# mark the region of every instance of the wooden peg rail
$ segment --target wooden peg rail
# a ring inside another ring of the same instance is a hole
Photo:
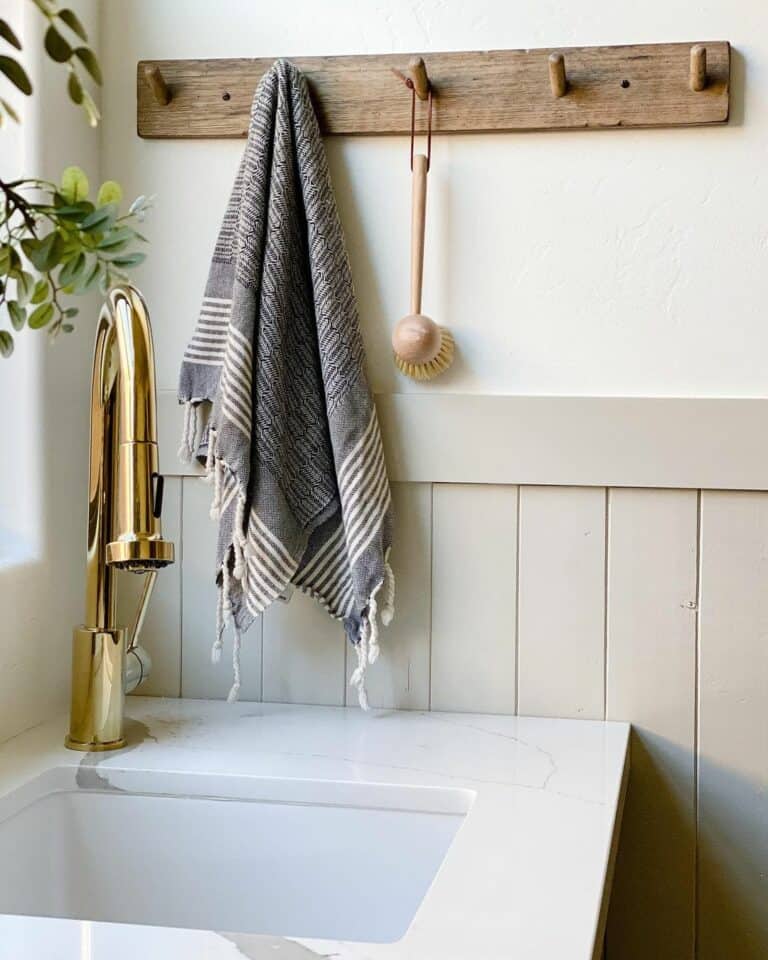
[[[423,60],[401,55],[377,55],[289,58],[306,74],[321,127],[325,134],[408,134],[410,127],[410,101],[395,73],[409,74],[421,100],[431,87],[434,99],[433,132],[476,132],[681,126],[725,123],[729,113],[730,47],[726,41],[714,42],[423,54]],[[141,61],[137,68],[138,134],[148,138],[234,138],[246,136],[253,90],[273,59]],[[417,109],[417,127],[424,129],[426,109]]]

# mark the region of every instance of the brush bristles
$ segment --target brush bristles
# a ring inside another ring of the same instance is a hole
[[[400,372],[409,377],[418,381],[431,380],[447,370],[453,364],[455,348],[454,339],[449,330],[441,327],[441,342],[439,351],[435,358],[423,363],[417,363],[405,360],[395,353],[394,355],[395,363]]]

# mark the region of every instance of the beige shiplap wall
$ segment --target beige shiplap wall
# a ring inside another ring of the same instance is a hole
[[[374,707],[488,712],[631,721],[634,728],[631,778],[606,938],[607,960],[759,960],[768,951],[768,726],[765,707],[768,700],[768,491],[688,488],[682,484],[696,471],[723,485],[765,486],[766,453],[718,464],[716,450],[748,444],[767,407],[762,401],[633,401],[635,414],[628,418],[626,399],[591,401],[589,441],[579,458],[564,440],[584,426],[569,399],[501,397],[487,403],[485,419],[459,414],[478,399],[455,397],[433,400],[430,414],[411,412],[424,399],[401,400],[397,414],[384,396],[378,401],[388,458],[394,465],[396,620],[383,634],[381,658],[369,673],[369,695]],[[143,694],[224,698],[232,682],[228,655],[215,667],[210,660],[215,604],[212,573],[216,529],[208,514],[210,487],[189,467],[180,468],[166,455],[165,533],[179,543],[179,563],[163,573],[145,630],[156,668]],[[353,660],[339,626],[308,598],[296,593],[290,603],[273,605],[244,638],[242,697],[257,700],[355,706],[356,696],[347,683]],[[432,459],[441,482],[427,482],[421,456],[397,457],[443,422],[446,404],[456,416],[450,446],[467,447],[485,432],[472,467],[475,483],[450,481],[468,468],[444,448]],[[657,467],[665,486],[633,485],[648,464],[623,457],[624,445],[665,444],[664,434],[707,415],[709,435],[691,449],[682,441]],[[553,484],[478,482],[516,471],[525,476],[536,469],[537,450],[524,451],[525,418],[541,417],[540,442],[562,452],[548,457]],[[167,452],[181,421],[172,392],[160,397],[161,443]],[[597,447],[612,485],[573,483],[598,458]]]

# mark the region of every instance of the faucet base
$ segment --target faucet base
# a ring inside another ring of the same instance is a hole
[[[73,630],[72,686],[69,733],[65,740],[65,746],[71,749],[96,752],[118,749],[125,745],[123,729],[124,685],[126,650],[126,632],[124,628],[99,629],[80,626]]]
[[[83,752],[102,752],[121,749],[127,744],[125,738],[108,743],[83,743],[73,740],[69,734],[64,739],[64,744],[67,749]]]

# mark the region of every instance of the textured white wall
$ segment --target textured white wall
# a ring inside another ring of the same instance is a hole
[[[214,239],[243,143],[239,142],[142,142],[135,135],[135,63],[142,57],[216,57],[385,52],[716,39],[734,43],[732,120],[727,128],[443,137],[436,141],[429,202],[424,309],[456,332],[461,357],[452,373],[426,389],[397,378],[387,351],[389,328],[407,310],[409,210],[407,143],[403,138],[333,139],[328,146],[360,300],[373,382],[377,390],[610,395],[763,395],[766,382],[766,224],[768,101],[760,94],[768,80],[768,13],[761,0],[693,5],[685,0],[650,0],[643,4],[535,2],[414,0],[251,3],[244,0],[115,0],[104,5],[103,38],[107,70],[103,153],[106,166],[135,192],[158,192],[158,208],[147,225],[152,256],[139,275],[155,316],[161,387],[174,387],[181,349],[195,316]]]
[[[70,656],[71,626],[82,619],[83,574],[87,480],[88,382],[96,302],[85,303],[76,336],[62,338],[49,350],[43,335],[27,332],[18,336],[14,358],[0,364],[0,408],[3,420],[3,450],[0,461],[0,742],[65,706]],[[99,134],[90,130],[84,117],[65,97],[66,72],[42,60],[42,17],[28,0],[9,0],[2,13],[21,30],[29,71],[36,89],[34,99],[17,101],[24,112],[22,129],[0,133],[2,172],[56,179],[67,164],[79,163],[98,179]],[[98,31],[96,0],[80,2],[77,9],[93,37]]]

